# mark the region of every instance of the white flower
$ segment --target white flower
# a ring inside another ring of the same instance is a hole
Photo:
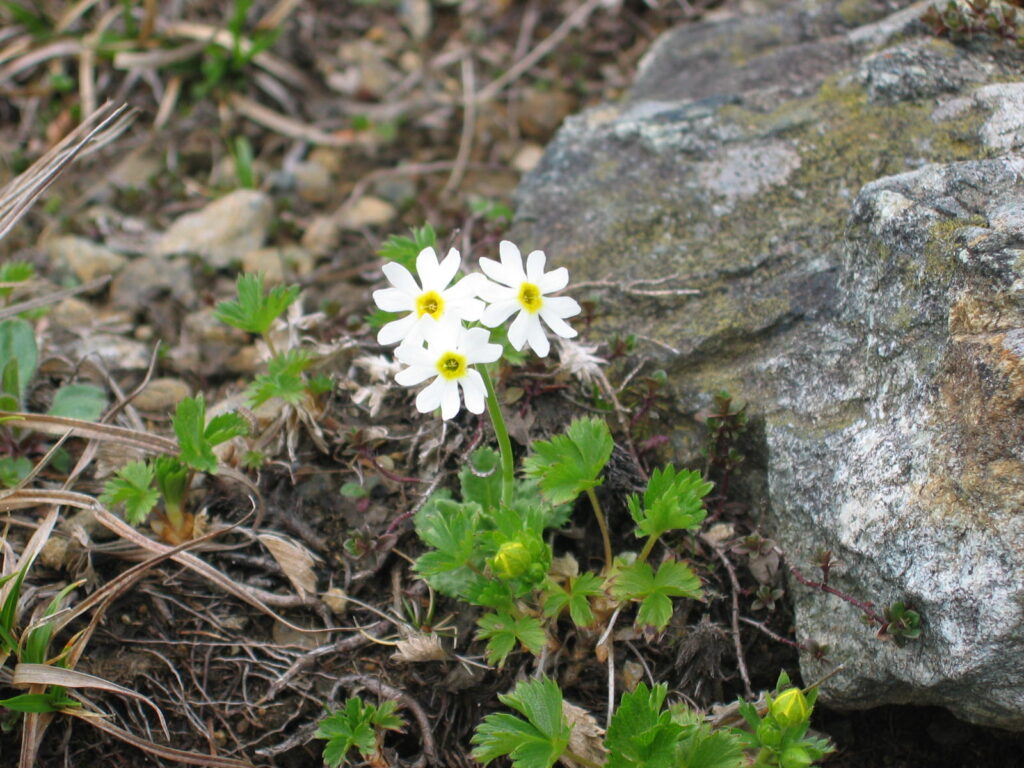
[[[462,321],[474,321],[480,318],[484,305],[477,296],[487,280],[480,274],[468,275],[453,286],[448,286],[461,268],[460,252],[453,248],[439,264],[434,248],[427,247],[417,255],[416,266],[419,283],[406,268],[394,262],[383,265],[383,272],[393,287],[374,291],[373,297],[379,308],[389,312],[409,312],[405,316],[383,326],[378,333],[378,344],[387,345],[406,340],[415,343],[421,342],[430,328],[439,323],[454,327],[460,326]]]
[[[404,386],[414,386],[433,376],[434,380],[417,395],[415,403],[419,412],[428,413],[440,406],[443,420],[452,419],[460,410],[459,388],[461,387],[466,407],[471,413],[480,414],[485,410],[486,387],[480,373],[469,366],[479,363],[490,363],[498,359],[503,351],[500,345],[490,343],[487,329],[439,326],[431,329],[426,338],[426,347],[407,341],[396,348],[395,357],[409,367],[396,374],[395,381]]]
[[[481,316],[481,323],[494,328],[515,312],[519,312],[506,333],[510,343],[519,351],[527,343],[539,357],[546,357],[551,347],[541,323],[541,319],[557,336],[570,339],[578,334],[563,319],[579,314],[582,308],[574,299],[567,297],[551,297],[547,295],[565,288],[569,278],[567,269],[562,267],[544,274],[545,254],[540,250],[528,254],[525,272],[519,250],[511,241],[502,241],[499,247],[500,263],[488,258],[480,258],[480,264],[485,274],[495,282],[484,287],[480,294],[490,303]]]

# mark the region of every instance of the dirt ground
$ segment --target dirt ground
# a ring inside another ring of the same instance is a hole
[[[302,313],[290,319],[335,384],[312,414],[256,414],[266,460],[257,470],[230,456],[238,475],[210,477],[193,497],[215,534],[192,552],[225,576],[220,583],[174,561],[154,563],[122,590],[96,622],[77,669],[138,693],[83,688],[83,702],[132,735],[192,753],[284,767],[318,765],[324,743],[311,738],[324,709],[356,693],[398,700],[411,726],[384,741],[385,764],[468,766],[471,731],[533,661],[520,653],[502,670],[485,669],[471,611],[430,594],[409,565],[421,550],[408,517],[430,490],[451,485],[463,457],[491,435],[485,422],[466,413],[449,425],[414,414],[408,395],[387,384],[369,316],[384,240],[428,222],[469,260],[493,249],[511,221],[514,188],[566,116],[624,94],[641,56],[662,30],[738,10],[730,2],[543,0],[165,3],[98,1],[21,3],[24,14],[0,5],[0,184],[6,183],[70,131],[93,104],[126,102],[138,110],[131,126],[103,148],[69,167],[0,244],[0,262],[26,260],[37,276],[5,301],[39,300],[51,312],[34,316],[41,362],[24,407],[42,413],[59,386],[73,380],[98,383],[122,406],[110,423],[168,437],[175,393],[203,393],[209,406],[230,407],[259,369],[259,350],[251,337],[212,322],[212,306],[232,296],[238,268],[267,270],[303,288]],[[745,624],[732,630],[732,582],[719,560],[699,539],[676,543],[707,585],[708,603],[680,608],[665,633],[623,636],[620,686],[641,675],[669,683],[670,696],[704,708],[744,694],[733,637],[738,634],[753,690],[770,688],[781,669],[799,673],[790,618],[781,600],[773,611],[752,607],[756,585],[741,554],[735,556]],[[829,766],[1019,766],[1024,739],[962,724],[938,709],[886,708],[865,713],[821,712],[814,725],[839,747]],[[146,556],[146,549],[64,507],[48,550],[27,576],[24,602],[29,612],[78,578],[77,601],[113,582]],[[198,256],[166,262],[152,257],[152,245],[174,221],[244,186],[262,190],[271,202],[264,249],[220,262]],[[500,384],[516,434],[548,435],[593,403],[594,389],[563,369],[541,361],[503,369]],[[609,362],[605,370],[627,412],[626,419],[644,471],[663,461],[656,376],[635,369],[626,340],[589,338],[584,316],[581,337]],[[171,755],[154,755],[81,718],[58,716],[45,725],[36,766],[177,764]],[[569,699],[604,720],[606,671],[593,654],[593,638],[565,630],[551,666]],[[86,458],[70,489],[97,496],[110,472],[136,454],[74,438],[67,443],[70,463]],[[583,563],[600,558],[600,542],[582,510],[553,545]],[[739,538],[757,530],[747,499],[714,499],[712,518]],[[636,487],[628,466],[602,490],[614,535],[629,530],[624,495]],[[443,661],[396,659],[396,645],[411,631],[443,638]],[[8,562],[38,528],[45,508],[9,511]],[[40,461],[55,441],[43,435],[7,434],[0,453]],[[24,729],[6,712],[0,742],[0,765],[18,765]],[[50,464],[32,481],[41,488],[62,488],[71,468]],[[149,378],[165,382],[144,401],[129,398]],[[4,696],[13,696],[11,662],[3,668]],[[308,591],[296,587],[296,568],[314,580]],[[601,311],[598,299],[580,295],[588,315]],[[82,239],[106,246],[101,254],[82,246]],[[238,8],[236,44],[229,31]]]

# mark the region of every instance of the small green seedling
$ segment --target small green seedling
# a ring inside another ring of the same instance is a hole
[[[385,701],[379,705],[366,704],[359,697],[352,697],[346,701],[342,708],[331,712],[321,720],[314,737],[327,740],[323,753],[324,761],[329,768],[336,768],[348,762],[349,754],[354,748],[365,760],[378,765],[383,742],[384,731],[401,731],[406,725],[405,719],[395,714],[397,706],[394,701]]]

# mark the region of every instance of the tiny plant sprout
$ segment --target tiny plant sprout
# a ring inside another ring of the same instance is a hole
[[[571,297],[553,297],[548,294],[564,289],[568,283],[569,277],[567,269],[563,267],[544,273],[546,257],[543,251],[535,250],[528,255],[525,271],[519,249],[510,241],[501,241],[499,248],[500,262],[481,257],[480,265],[486,275],[493,281],[484,290],[484,298],[490,303],[480,319],[483,324],[494,328],[513,314],[518,312],[508,330],[508,340],[519,351],[527,344],[539,357],[546,357],[551,348],[541,321],[557,335],[563,338],[573,338],[578,334],[564,320],[581,312],[581,306]]]
[[[461,266],[461,255],[453,248],[440,263],[433,248],[428,247],[421,250],[416,260],[417,279],[403,266],[394,262],[384,265],[383,270],[392,286],[374,292],[373,297],[379,308],[388,312],[407,312],[405,316],[384,325],[378,333],[378,343],[386,345],[407,341],[413,343],[422,342],[426,334],[437,324],[442,324],[450,330],[460,326],[462,322],[478,321],[484,308],[478,294],[484,279],[481,274],[469,275],[451,285]]]

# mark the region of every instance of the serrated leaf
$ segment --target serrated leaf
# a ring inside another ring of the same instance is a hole
[[[218,303],[214,314],[221,322],[249,332],[264,335],[276,319],[298,298],[299,286],[276,286],[265,294],[262,274],[240,275],[236,282],[237,300]]]
[[[543,678],[519,683],[512,693],[498,696],[501,702],[523,715],[526,719],[503,713],[488,715],[477,728],[471,741],[475,745],[472,756],[486,765],[499,757],[508,755],[514,768],[550,768],[562,755],[568,746],[570,729],[564,717],[561,691],[553,680]]]
[[[460,468],[459,475],[461,494],[464,501],[477,502],[485,511],[500,508],[502,479],[500,465],[500,453],[489,447],[483,447],[474,451],[470,456],[466,465]]]
[[[696,599],[702,595],[700,579],[686,564],[673,561],[665,561],[655,575],[648,562],[640,562],[625,566],[620,569],[612,586],[612,593],[616,598],[626,600],[641,600],[636,622],[640,626],[652,626],[659,630],[666,626],[672,614],[671,597],[686,597]]]
[[[212,473],[216,471],[217,460],[206,437],[205,410],[205,400],[201,394],[194,397],[185,398],[178,403],[175,414],[172,420],[172,425],[179,442],[179,456],[182,462],[197,470]]]
[[[650,690],[642,681],[634,691],[624,694],[610,722],[605,743],[608,753],[606,768],[673,768],[677,765],[675,757],[676,745],[683,731],[682,727],[673,721],[671,713],[661,709],[668,689],[661,683]]]
[[[104,487],[104,491],[99,498],[100,502],[108,506],[112,506],[118,503],[125,503],[125,520],[132,525],[140,525],[159,500],[160,491],[152,486],[155,475],[154,466],[142,461],[136,461],[127,464],[119,470],[115,476],[107,481]]]
[[[598,418],[575,419],[570,425],[565,434],[553,436],[550,441],[536,441],[533,446],[535,452],[524,461],[524,468],[528,476],[538,478],[542,494],[551,504],[561,504],[571,502],[581,493],[601,484],[600,474],[610,457],[613,449],[612,437],[605,421]]]
[[[603,595],[604,580],[592,573],[586,572],[575,578],[568,578],[564,587],[552,582],[546,591],[543,606],[544,614],[549,617],[556,616],[567,607],[572,620],[576,626],[583,627],[590,626],[595,619],[590,604],[590,598]]]
[[[332,712],[320,721],[313,737],[327,740],[323,755],[325,763],[333,768],[342,764],[345,760],[347,754],[353,747],[365,756],[372,755],[376,747],[376,734],[370,722],[373,714],[372,709],[358,698],[354,697],[347,700],[343,709]]]
[[[502,666],[507,657],[519,643],[536,655],[542,651],[547,639],[543,628],[539,620],[531,616],[515,617],[507,613],[498,613],[494,614],[486,614],[478,619],[479,630],[477,634],[479,639],[488,640],[487,649],[488,663]]]
[[[307,394],[307,383],[302,373],[312,364],[313,356],[306,350],[295,348],[274,356],[268,363],[268,370],[266,374],[257,375],[246,393],[251,405],[255,408],[275,396],[293,405],[300,404]]]
[[[95,386],[86,384],[69,384],[62,387],[55,393],[53,401],[47,413],[53,416],[59,416],[73,418],[88,421],[97,421],[107,406],[107,397],[103,390]]]
[[[239,414],[235,412],[229,412],[213,417],[206,426],[204,432],[204,437],[209,446],[215,446],[235,437],[247,435],[249,431],[248,422]]]
[[[661,469],[656,469],[652,474],[643,497],[642,505],[639,495],[631,495],[627,501],[632,516],[637,525],[637,536],[659,536],[668,531],[697,528],[707,515],[702,500],[713,487],[712,483],[705,481],[699,472],[683,470],[677,472],[671,464]]]
[[[414,269],[417,256],[426,247],[437,248],[437,240],[436,233],[431,225],[427,222],[423,227],[411,229],[411,238],[398,235],[390,235],[377,250],[377,256],[383,260],[396,262],[410,270]]]
[[[478,504],[456,502],[449,499],[433,499],[415,515],[416,531],[422,541],[435,549],[420,556],[416,562],[416,570],[434,589],[451,596],[465,596],[470,586],[485,580],[481,576],[484,566],[483,558],[476,554],[476,540],[480,523],[481,510]]]
[[[2,371],[4,391],[17,399],[19,403],[23,402],[28,386],[36,372],[38,361],[38,351],[32,326],[25,320],[17,318],[0,321],[0,371]]]

